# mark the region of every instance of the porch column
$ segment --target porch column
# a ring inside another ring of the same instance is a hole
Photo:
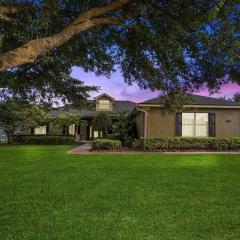
[[[90,124],[89,129],[89,137],[91,140],[92,136],[92,126]]]

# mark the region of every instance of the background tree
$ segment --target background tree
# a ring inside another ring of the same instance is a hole
[[[105,136],[109,135],[108,134],[108,130],[112,127],[112,121],[108,113],[104,112],[99,112],[96,117],[95,116],[94,122],[99,130],[102,131]]]
[[[48,114],[45,110],[40,107],[36,106],[32,106],[28,104],[12,101],[8,101],[4,102],[1,102],[0,105],[0,128],[3,129],[9,141],[9,136],[22,133],[26,130],[30,128],[39,126],[47,123],[49,119],[49,115]]]
[[[152,90],[163,90],[166,95],[170,92],[178,92],[189,93],[206,85],[212,93],[217,90],[221,84],[230,81],[240,82],[240,49],[239,45],[240,11],[238,0],[169,1],[163,0],[115,0],[77,1],[73,0],[59,1],[52,1],[48,0],[38,1],[0,0],[0,52],[0,78],[1,96],[16,96],[30,100],[37,99],[54,101],[56,98],[79,103],[80,99],[84,99],[93,88],[86,88],[77,80],[69,77],[73,66],[77,66],[86,71],[93,71],[98,75],[109,76],[118,67],[128,85],[136,82],[141,88],[148,88]],[[174,93],[168,96],[174,97]]]
[[[122,142],[123,146],[129,146],[132,142],[137,136],[136,125],[135,116],[136,118],[136,112],[134,112],[130,113],[126,111],[122,111],[117,113],[117,120],[115,124],[114,123],[113,131],[117,136]]]
[[[234,94],[233,100],[236,102],[240,102],[240,92],[238,92]]]

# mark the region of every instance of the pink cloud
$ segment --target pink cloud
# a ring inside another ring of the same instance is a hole
[[[104,92],[110,95],[119,100],[130,100],[136,102],[141,102],[158,96],[159,92],[153,92],[149,90],[145,90],[138,88],[137,84],[129,85],[124,82],[123,78],[119,72],[113,73],[110,79],[102,76],[98,77],[93,73],[86,73],[78,67],[72,67],[72,76],[85,82],[86,85],[95,86],[100,86],[100,92],[91,94],[91,98]],[[211,96],[216,97],[224,96],[228,97],[232,97],[236,92],[240,91],[240,85],[233,83],[229,83],[231,84],[223,85],[218,93]],[[209,91],[205,88],[203,88],[199,91],[195,93],[199,95],[210,96]]]

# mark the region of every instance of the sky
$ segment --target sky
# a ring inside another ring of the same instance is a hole
[[[100,86],[100,91],[96,93],[91,94],[91,97],[94,97],[102,93],[105,93],[113,97],[118,100],[130,100],[138,103],[158,96],[160,94],[157,91],[153,92],[149,90],[142,90],[135,84],[131,86],[124,82],[124,80],[120,73],[121,72],[117,72],[113,73],[109,79],[102,76],[98,77],[93,73],[87,73],[82,70],[78,67],[72,67],[72,77],[79,79],[85,82],[86,85],[95,86]],[[202,89],[198,92],[194,93],[199,95],[217,97],[224,97],[231,98],[236,92],[240,92],[240,85],[234,83],[230,83],[222,86],[220,91],[218,94],[210,95],[207,89]]]

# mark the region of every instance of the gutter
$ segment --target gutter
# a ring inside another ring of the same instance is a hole
[[[138,107],[136,109],[139,111],[144,113],[144,138],[148,137],[147,136],[147,117],[149,113],[145,110],[142,109]]]

